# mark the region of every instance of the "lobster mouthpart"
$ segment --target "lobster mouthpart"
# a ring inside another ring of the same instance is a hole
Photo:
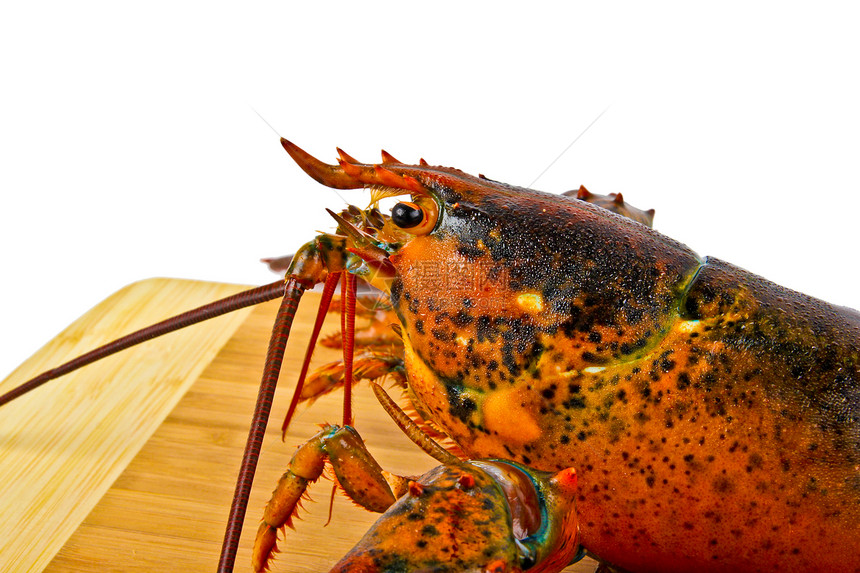
[[[362,277],[366,282],[386,292],[390,289],[390,284],[396,276],[396,271],[389,258],[389,253],[384,249],[378,246],[374,238],[331,210],[326,210],[338,223],[339,231],[346,235],[349,241],[346,250],[360,258],[363,262],[362,269],[350,264],[350,272]]]

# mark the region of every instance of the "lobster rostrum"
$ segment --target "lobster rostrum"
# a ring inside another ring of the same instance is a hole
[[[584,547],[603,560],[634,571],[759,570],[765,569],[859,571],[860,557],[855,540],[860,513],[860,314],[781,287],[715,258],[701,258],[689,248],[642,225],[580,201],[504,184],[443,167],[403,165],[384,153],[382,165],[361,164],[342,152],[337,166],[320,162],[285,140],[284,148],[311,177],[332,188],[371,187],[390,194],[411,193],[412,201],[395,205],[391,221],[413,237],[406,243],[379,244],[353,229],[348,251],[362,259],[349,268],[388,293],[401,326],[409,394],[418,413],[443,429],[471,457],[505,458],[551,472],[575,465],[580,473],[578,501]],[[298,258],[290,273],[302,270]]]
[[[265,511],[254,548],[254,570],[265,571],[275,550],[277,530],[291,525],[299,502],[309,484],[320,477],[328,459],[339,484],[352,500],[371,511],[385,512],[353,549],[333,567],[332,572],[394,573],[403,571],[466,572],[474,573],[557,572],[582,554],[578,542],[578,526],[575,511],[576,472],[572,467],[554,474],[538,471],[507,460],[459,460],[421,431],[376,383],[373,388],[384,407],[412,440],[443,464],[413,479],[385,472],[370,455],[355,428],[328,425],[296,450]]]

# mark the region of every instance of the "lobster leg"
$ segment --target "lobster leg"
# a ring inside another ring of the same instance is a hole
[[[362,313],[357,313],[357,317],[368,318],[369,322],[364,326],[356,328],[355,337],[355,344],[357,348],[394,346],[402,346],[401,339],[391,327],[392,324],[397,324],[398,320],[392,311],[375,311],[371,313],[366,311]],[[342,344],[341,332],[334,332],[319,340],[321,345],[331,348],[340,348]]]
[[[253,563],[254,571],[264,571],[277,548],[277,531],[286,526],[292,527],[292,518],[295,514],[299,503],[309,484],[317,480],[322,473],[326,459],[330,461],[338,481],[351,499],[371,511],[383,512],[408,488],[408,480],[383,471],[367,450],[359,434],[350,426],[325,426],[322,430],[299,448],[292,457],[288,468],[281,478],[266,507],[254,546]]]
[[[366,325],[354,328],[352,337],[354,348],[374,348],[354,357],[352,370],[355,381],[378,379],[390,373],[400,385],[405,387],[405,372],[403,366],[402,351],[398,350],[402,345],[401,339],[390,326],[398,321],[392,311],[378,308],[377,297],[366,295],[355,300],[367,306],[355,306],[355,316],[369,319]],[[342,330],[318,339],[326,313],[336,306],[336,312],[341,313],[346,302],[345,298],[335,301],[333,294],[343,272],[330,272],[325,284],[318,312],[292,399],[282,425],[282,436],[285,437],[299,402],[313,400],[342,386],[346,375],[345,362],[346,358],[327,364],[308,374],[309,366],[317,341],[325,347],[343,349],[345,334]],[[359,281],[358,287],[370,288]]]
[[[353,360],[355,331],[355,312],[356,300],[355,295],[357,280],[354,274],[345,273],[343,282],[344,294],[342,298],[342,310],[341,317],[344,336],[343,355],[345,375],[344,382],[344,396],[343,425],[349,425],[353,423],[352,410]]]
[[[340,279],[341,273],[330,273],[326,280],[320,304],[310,340],[306,352],[294,393],[282,426],[282,438],[286,438],[286,433],[299,401],[305,399],[303,391],[305,381],[314,349],[335,289]]]
[[[353,371],[354,383],[364,380],[377,380],[389,375],[399,386],[405,387],[406,381],[402,355],[395,352],[380,350],[367,351],[355,356],[353,363]],[[343,361],[338,360],[324,365],[308,376],[300,397],[300,401],[313,400],[343,385],[345,377],[345,367]]]
[[[337,301],[331,297],[341,273],[331,273],[326,282],[311,339],[306,353],[293,398],[282,426],[282,434],[285,435],[299,402],[312,401],[344,385],[348,370],[346,363],[347,356],[352,357],[352,367],[353,383],[365,380],[377,380],[388,376],[404,389],[406,385],[401,336],[396,328],[397,318],[389,307],[383,306],[375,295],[358,296],[359,288],[372,288],[359,280],[356,291],[356,301],[362,304],[355,306],[355,316],[366,319],[366,324],[353,327],[351,338],[343,329],[319,339],[319,343],[330,348],[344,349],[344,340],[352,340],[353,353],[346,352],[343,359],[328,363],[308,374],[309,364],[326,312],[341,312],[341,323],[345,326],[344,309],[348,301],[343,297]],[[362,353],[353,356],[355,349],[365,349]]]

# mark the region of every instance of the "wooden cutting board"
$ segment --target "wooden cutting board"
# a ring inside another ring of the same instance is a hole
[[[148,342],[52,382],[0,409],[0,572],[215,571],[225,523],[254,404],[269,336],[278,301],[227,315]],[[170,279],[151,279],[132,284],[100,303],[50,342],[0,384],[0,393],[43,371],[104,342],[187,309],[244,290],[243,286]],[[296,446],[317,432],[322,422],[339,423],[342,393],[338,392],[300,409],[285,443],[281,441],[280,428],[314,318],[319,294],[307,293],[302,301],[293,329],[245,523],[236,571],[250,571],[250,550],[263,507]],[[331,484],[320,480],[311,492],[316,503],[308,503],[295,532],[289,529],[273,571],[325,572],[359,539],[376,517],[338,496],[333,505],[331,523],[326,527]],[[356,426],[384,468],[402,474],[419,474],[437,464],[399,433],[368,389],[362,384],[355,393]],[[338,359],[340,352],[319,347],[314,358],[317,365]],[[587,560],[565,571],[593,572],[595,564]],[[331,317],[327,331],[337,331],[337,317]]]

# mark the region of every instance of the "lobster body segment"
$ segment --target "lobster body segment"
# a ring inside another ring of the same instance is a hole
[[[795,293],[716,259],[703,259],[687,247],[640,224],[583,202],[469,176],[451,168],[400,165],[366,166],[342,155],[336,187],[346,177],[373,187],[413,195],[406,208],[423,211],[422,226],[407,243],[384,245],[395,273],[385,283],[401,324],[409,395],[420,414],[444,430],[470,458],[506,458],[547,471],[575,466],[580,476],[578,500],[584,547],[603,560],[630,571],[809,570],[860,571],[855,535],[860,527],[860,324],[857,312]]]

